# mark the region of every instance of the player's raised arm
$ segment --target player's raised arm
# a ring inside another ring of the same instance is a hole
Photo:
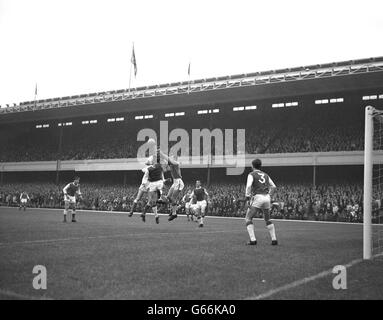
[[[160,156],[161,157],[165,159],[167,162],[169,159],[169,157],[159,149],[157,150]]]
[[[250,198],[251,196],[251,192],[253,181],[253,175],[249,174],[247,178],[246,188],[246,192],[245,194],[246,198]]]
[[[167,161],[169,163],[173,165],[179,165],[179,162],[174,159],[172,159],[172,158],[168,156],[159,149],[158,151],[161,157]]]
[[[180,165],[180,163],[174,159],[168,157],[168,162],[173,165]]]
[[[144,173],[144,174],[148,172],[148,167],[145,167],[140,170]]]
[[[145,163],[145,165],[149,166],[152,165],[153,165],[154,161],[154,156],[150,156]]]

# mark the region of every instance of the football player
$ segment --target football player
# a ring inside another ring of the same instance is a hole
[[[158,210],[157,205],[157,201],[159,197],[162,193],[162,191],[164,184],[164,169],[160,161],[159,153],[157,154],[156,159],[154,164],[148,166],[148,179],[149,183],[148,188],[148,200],[143,212],[142,211],[141,217],[144,223],[146,220],[146,213],[152,209],[155,216],[155,220],[158,225],[159,223],[159,216],[157,210]]]
[[[246,188],[246,198],[248,205],[245,221],[250,240],[247,244],[250,245],[256,245],[257,243],[254,230],[253,217],[259,212],[263,213],[267,229],[268,229],[272,240],[271,245],[278,245],[274,224],[270,220],[271,195],[276,188],[275,184],[265,172],[261,171],[262,163],[260,159],[256,159],[252,161],[252,172],[248,174]]]
[[[149,179],[148,181],[149,174],[148,167],[146,167],[142,169],[143,174],[144,173],[140,187],[139,187],[137,195],[133,202],[133,204],[130,211],[128,216],[130,217],[132,216],[134,211],[136,208],[138,203],[141,199],[143,195],[147,193],[149,189]],[[154,158],[149,158],[147,162],[146,161],[146,165],[152,165],[152,159]]]
[[[207,207],[207,201],[209,200],[209,196],[205,188],[202,188],[201,180],[197,180],[196,183],[196,187],[193,191],[191,195],[190,205],[192,206],[194,201],[196,201],[196,203],[194,206],[194,210],[196,213],[197,218],[199,222],[199,227],[203,227],[204,225],[204,219]]]
[[[172,209],[170,217],[167,220],[171,221],[178,217],[177,216],[178,198],[181,191],[183,190],[184,186],[181,173],[180,162],[177,161],[177,155],[172,155],[174,156],[169,157],[160,150],[159,151],[160,156],[165,160],[168,165],[173,183],[169,189],[166,198],[170,204]]]
[[[19,210],[21,210],[22,206],[25,212],[26,208],[27,203],[30,199],[28,195],[25,191],[23,191],[20,196],[20,203]]]
[[[65,206],[64,207],[64,218],[63,222],[67,222],[66,218],[68,210],[72,210],[72,222],[76,222],[75,213],[76,215],[76,196],[77,196],[81,199],[82,197],[80,189],[80,179],[77,175],[72,182],[67,184],[63,189]]]

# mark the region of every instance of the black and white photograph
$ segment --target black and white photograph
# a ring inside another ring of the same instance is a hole
[[[383,2],[379,0],[350,1],[256,0],[135,1],[130,0],[0,0],[0,300],[126,300],[144,319],[229,317],[243,320],[244,308],[257,308],[259,300],[383,300]]]

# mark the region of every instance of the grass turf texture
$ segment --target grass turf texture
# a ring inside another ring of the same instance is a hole
[[[34,298],[69,299],[242,299],[253,298],[268,291],[332,268],[339,264],[343,265],[362,257],[362,225],[284,221],[274,221],[280,246],[272,246],[264,221],[255,220],[258,246],[244,246],[248,238],[243,219],[214,218],[206,217],[204,229],[182,216],[169,223],[166,216],[161,216],[159,225],[155,224],[154,216],[148,214],[146,223],[142,222],[138,215],[131,217],[121,213],[77,212],[77,223],[62,223],[62,210],[28,209],[24,212],[16,209],[0,207],[0,299]],[[362,262],[347,269],[348,290],[334,290],[332,286],[333,274],[272,295],[267,299],[383,299],[383,258],[372,261]],[[35,290],[32,286],[33,277],[32,270],[35,265],[44,265],[47,269],[47,290]]]

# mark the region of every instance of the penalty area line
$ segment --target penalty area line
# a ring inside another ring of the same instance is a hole
[[[290,283],[270,290],[264,293],[258,295],[254,295],[246,298],[243,300],[260,300],[269,298],[274,295],[282,292],[287,291],[300,286],[322,278],[324,278],[332,274],[333,268],[326,270],[314,275],[303,278]],[[343,266],[349,268],[360,263],[364,261],[363,259],[356,259]],[[373,255],[373,259],[383,256],[383,253]]]

